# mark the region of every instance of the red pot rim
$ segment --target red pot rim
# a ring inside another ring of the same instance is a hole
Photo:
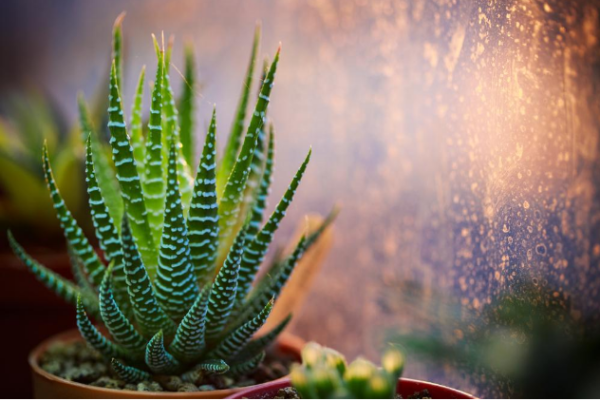
[[[100,394],[106,396],[101,398],[223,398],[241,391],[251,390],[257,387],[263,386],[272,382],[263,383],[255,385],[229,389],[195,392],[142,392],[130,390],[124,390],[110,389],[92,386],[67,380],[54,375],[47,372],[40,367],[38,362],[40,357],[48,348],[52,344],[56,342],[67,342],[83,341],[77,328],[73,329],[58,334],[47,339],[34,348],[29,355],[28,361],[34,375],[38,375],[55,384],[61,386],[67,386],[88,391],[92,389]],[[284,332],[280,334],[276,344],[279,351],[300,358],[300,352],[306,341],[292,334]],[[274,381],[276,381],[286,378],[284,377]]]
[[[432,398],[437,399],[477,399],[477,397],[462,391],[449,387],[434,383],[414,379],[400,378],[397,387],[397,393],[401,387],[406,391],[407,395],[426,389],[430,391]],[[285,377],[274,381],[254,386],[226,397],[228,399],[239,399],[246,398],[251,399],[255,396],[269,392],[270,393],[286,387],[290,387],[291,383],[290,379]]]

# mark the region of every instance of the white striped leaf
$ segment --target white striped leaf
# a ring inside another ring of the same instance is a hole
[[[179,320],[185,316],[197,297],[199,292],[191,260],[187,228],[183,212],[182,204],[177,176],[177,153],[174,145],[171,145],[169,156],[166,199],[165,204],[163,230],[160,244],[159,259],[159,265],[155,282],[155,287],[157,298],[165,311],[172,319]]]
[[[54,178],[50,164],[46,145],[44,145],[43,152],[43,161],[44,173],[56,213],[65,236],[69,244],[72,248],[77,256],[82,260],[87,276],[97,288],[101,283],[105,268],[101,261],[71,213],[66,206],[55,183]]]
[[[240,211],[253,157],[261,130],[265,123],[266,113],[268,105],[279,58],[280,49],[278,49],[268,74],[264,82],[241,149],[224,189],[219,206],[220,223],[220,253],[222,254],[229,248],[231,241],[231,235],[236,224]]]
[[[126,128],[123,115],[122,104],[117,84],[115,63],[111,70],[109,102],[109,127],[111,135],[110,143],[112,147],[113,160],[117,170],[117,178],[121,187],[121,194],[126,207],[127,215],[135,240],[145,264],[152,276],[157,263],[157,254],[149,224],[140,180],[133,156],[133,151]]]
[[[214,275],[218,243],[218,208],[215,183],[216,151],[216,110],[214,109],[206,138],[197,174],[187,222],[189,230],[188,234],[190,243],[191,256],[197,280],[201,286],[213,279]]]

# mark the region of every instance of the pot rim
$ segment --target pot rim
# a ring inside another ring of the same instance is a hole
[[[285,379],[285,376],[270,382],[261,383],[254,385],[235,388],[196,392],[143,392],[131,390],[110,389],[92,386],[67,380],[47,372],[40,367],[38,362],[40,357],[48,348],[52,344],[59,341],[63,342],[67,342],[83,341],[78,329],[71,329],[48,338],[34,348],[29,354],[28,361],[33,373],[57,385],[62,385],[81,389],[98,391],[99,394],[103,394],[117,396],[112,398],[126,398],[126,396],[137,396],[134,398],[197,398],[201,394],[205,398],[223,398],[234,394],[241,391],[251,390],[269,383]],[[279,336],[275,343],[283,352],[291,354],[295,353],[299,356],[305,341],[297,336],[283,331]]]
[[[284,387],[292,386],[291,381],[288,377],[284,377],[270,382],[257,385],[232,394],[226,397],[226,399],[241,399],[245,397],[250,398],[249,396],[258,391],[265,390],[270,390],[274,388],[278,389]],[[453,393],[463,399],[477,399],[477,397],[463,391],[439,384],[421,380],[405,378],[400,378],[397,385],[401,385],[402,383],[419,385],[427,388],[431,388],[446,392]]]

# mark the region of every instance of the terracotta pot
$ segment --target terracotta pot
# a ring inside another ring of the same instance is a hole
[[[198,392],[143,392],[123,390],[106,389],[68,381],[48,373],[41,368],[38,363],[39,359],[52,343],[59,342],[71,342],[82,341],[80,334],[77,330],[70,330],[46,340],[35,348],[30,354],[29,361],[32,370],[33,384],[33,394],[35,398],[122,398],[126,399],[139,398],[208,399],[224,398],[237,392],[262,386],[263,384],[232,389]],[[293,335],[282,332],[275,346],[279,352],[292,356],[297,360],[301,360],[300,352],[304,344],[303,340]]]
[[[398,380],[397,393],[406,399],[417,391],[428,390],[433,399],[475,399],[477,398],[467,393],[444,386],[419,380],[402,378]],[[287,378],[283,378],[278,380],[249,388],[229,396],[226,398],[233,399],[240,399],[244,398],[251,399],[272,399],[280,389],[291,386],[291,381]]]

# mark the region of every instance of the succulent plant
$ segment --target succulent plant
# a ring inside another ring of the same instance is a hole
[[[402,373],[404,365],[403,355],[397,349],[391,348],[385,351],[382,357],[382,367],[378,367],[364,358],[359,358],[348,365],[343,355],[334,350],[312,342],[306,345],[302,352],[302,365],[296,363],[292,367],[290,375],[292,384],[301,397],[311,399],[316,398],[327,399],[338,398],[363,399],[367,398],[374,399],[396,398],[396,390],[397,382]]]
[[[175,374],[194,383],[207,374],[227,374],[235,378],[249,373],[261,363],[267,347],[289,322],[289,316],[260,338],[252,338],[268,318],[274,303],[298,261],[335,217],[333,212],[317,230],[302,237],[291,254],[276,260],[255,284],[255,278],[278,226],[285,215],[310,160],[309,152],[271,216],[262,224],[273,171],[274,131],[265,134],[266,115],[279,58],[279,49],[264,76],[254,111],[243,136],[250,85],[245,84],[232,135],[240,137],[227,142],[240,144],[236,152],[227,153],[218,165],[216,158],[216,110],[212,114],[195,178],[187,161],[191,157],[182,149],[181,136],[192,127],[193,105],[189,104],[186,112],[178,116],[169,76],[170,50],[154,40],[158,60],[147,131],[144,136],[141,117],[144,71],[140,75],[130,125],[125,122],[120,89],[119,59],[114,60],[110,77],[108,114],[112,160],[105,160],[95,131],[89,122],[84,101],[80,102],[81,120],[86,136],[86,176],[92,220],[104,259],[97,253],[67,208],[57,187],[46,146],[43,150],[43,164],[48,187],[71,253],[76,283],[66,281],[31,258],[9,233],[10,244],[15,252],[37,277],[60,296],[76,305],[79,331],[87,343],[111,360],[114,371],[126,382],[142,381],[154,374]],[[260,34],[257,28],[245,82],[252,82]],[[102,321],[110,336],[92,324],[88,315]],[[181,102],[193,102],[193,91],[188,91]],[[219,173],[224,179],[221,193],[217,192]],[[186,132],[188,146],[194,142],[191,133]]]

